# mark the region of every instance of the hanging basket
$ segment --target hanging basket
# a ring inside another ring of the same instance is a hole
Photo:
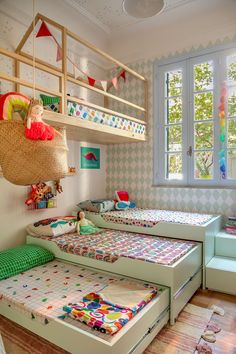
[[[25,138],[25,126],[23,122],[14,120],[12,121],[2,120],[0,123],[0,165],[2,169],[3,175],[10,182],[17,185],[29,185],[44,181],[58,180],[61,178],[65,177],[68,172],[67,156],[68,148],[66,142],[65,131],[64,127],[57,130],[61,134],[57,134],[53,140],[39,140],[35,141]]]

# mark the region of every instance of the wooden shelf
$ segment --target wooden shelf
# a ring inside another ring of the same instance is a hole
[[[144,135],[132,133],[128,131],[89,121],[83,120],[82,119],[45,110],[44,113],[44,121],[56,127],[66,127],[67,135],[68,139],[76,140],[82,142],[86,142],[102,144],[120,144],[127,143],[142,142],[146,141],[146,136]]]

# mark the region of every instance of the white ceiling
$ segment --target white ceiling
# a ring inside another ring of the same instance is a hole
[[[107,33],[110,34],[115,32],[120,28],[128,27],[138,23],[139,22],[148,22],[150,19],[140,19],[134,18],[126,14],[123,10],[123,5],[122,7],[123,0],[67,0],[65,1],[75,9],[88,18],[88,19],[101,28]],[[165,12],[177,7],[182,6],[193,1],[198,1],[196,0],[164,0],[165,4],[164,9],[162,13],[156,15],[155,17],[160,16]]]

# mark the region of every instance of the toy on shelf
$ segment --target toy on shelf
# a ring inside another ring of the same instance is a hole
[[[227,221],[225,225],[225,229],[227,233],[231,234],[236,235],[236,215],[232,216],[229,216]]]
[[[127,191],[115,191],[115,194],[117,201],[115,204],[115,209],[120,210],[122,210],[130,208],[136,208],[136,203],[129,200],[129,195]]]
[[[28,139],[35,140],[53,140],[55,136],[55,129],[51,126],[43,122],[43,113],[44,111],[43,106],[40,100],[36,99],[31,99],[27,117],[26,124],[25,134]]]
[[[83,235],[87,235],[99,232],[101,230],[95,226],[91,221],[85,218],[85,214],[83,211],[79,211],[77,215],[77,233]]]
[[[31,185],[31,190],[29,194],[29,197],[26,199],[25,204],[31,207],[31,209],[37,209],[52,208],[56,207],[56,201],[54,197],[55,197],[52,191],[52,188],[45,183],[43,182],[37,184]]]

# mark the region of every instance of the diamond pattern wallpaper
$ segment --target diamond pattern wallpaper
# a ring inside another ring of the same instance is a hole
[[[135,70],[147,78],[149,82],[149,105],[148,134],[148,142],[118,145],[111,145],[107,147],[107,179],[106,183],[107,187],[107,197],[114,198],[114,192],[118,189],[124,189],[128,191],[131,199],[135,201],[139,207],[164,209],[212,213],[226,215],[236,214],[236,189],[219,189],[185,188],[166,188],[153,186],[153,61],[149,60],[145,60],[129,65]],[[127,82],[122,87],[122,97],[141,105],[143,104],[143,95],[142,86],[137,84],[137,80],[129,76]],[[122,111],[125,113],[130,114],[122,105],[117,103],[110,105],[111,109]]]

